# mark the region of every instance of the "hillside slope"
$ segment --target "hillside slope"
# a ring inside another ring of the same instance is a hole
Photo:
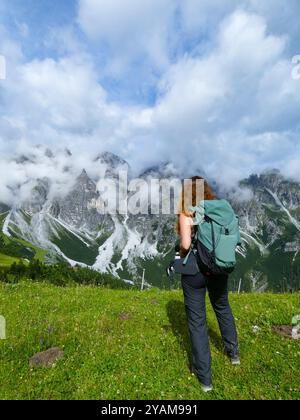
[[[22,236],[12,235],[5,231],[5,222],[9,214],[9,211],[0,214],[0,266],[8,266],[15,262],[22,261],[26,264],[29,260],[36,259],[41,260],[39,261],[44,262],[48,253],[48,251],[34,244],[29,241],[23,239]],[[21,214],[25,215],[21,210]]]
[[[213,372],[215,391],[208,396],[200,391],[197,379],[189,373],[190,348],[182,291],[165,291],[154,289],[143,292],[121,291],[87,287],[69,288],[62,289],[57,287],[38,284],[23,283],[18,285],[0,285],[0,309],[7,322],[7,341],[0,341],[1,370],[0,399],[203,399],[300,399],[299,373],[300,369],[300,341],[284,338],[272,332],[272,325],[291,324],[292,317],[300,313],[299,294],[284,295],[258,294],[231,295],[231,300],[239,331],[242,361],[242,366],[233,368],[222,352],[220,339],[216,321],[209,306],[208,320],[213,356]],[[64,358],[52,369],[30,369],[28,363],[30,357],[35,353],[55,346],[64,349]]]

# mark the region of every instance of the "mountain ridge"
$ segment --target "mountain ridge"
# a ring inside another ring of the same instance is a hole
[[[0,213],[5,214],[1,209],[8,213],[2,218],[1,235],[7,238],[26,241],[47,250],[47,263],[61,258],[73,265],[79,264],[104,272],[109,272],[119,277],[139,281],[143,269],[146,269],[147,282],[154,285],[161,284],[165,268],[172,256],[173,245],[175,240],[175,215],[145,214],[132,215],[108,214],[101,214],[90,203],[102,199],[97,186],[97,180],[92,178],[84,168],[74,180],[73,187],[64,196],[50,197],[51,181],[45,177],[37,179],[29,197],[18,206],[11,207],[0,203]],[[230,201],[240,218],[243,244],[238,250],[239,258],[238,267],[233,277],[232,288],[236,289],[241,280],[243,290],[293,290],[299,287],[300,281],[299,275],[300,187],[296,181],[287,179],[276,169],[259,174],[254,174],[239,182],[240,191],[233,190],[223,192],[223,197]],[[111,179],[117,183],[119,169],[130,168],[129,163],[108,151],[98,155],[95,162],[104,165],[101,170],[101,179]],[[148,181],[154,178],[160,179],[176,176],[176,169],[170,161],[141,172],[141,179]],[[47,158],[52,159],[54,155],[48,154]],[[241,191],[246,194],[241,200]]]

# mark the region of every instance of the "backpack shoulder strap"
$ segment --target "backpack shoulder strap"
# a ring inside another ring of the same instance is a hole
[[[212,244],[212,255],[215,262],[216,259],[216,250],[215,233],[213,223],[214,223],[213,220],[208,217],[207,216],[207,221],[210,223],[211,227]]]
[[[189,210],[194,213],[195,213],[194,222],[194,226],[197,225],[197,226],[204,222],[205,214],[205,209],[203,201],[197,206],[193,206],[189,207]]]
[[[193,227],[194,227],[194,231],[192,235],[192,239],[190,248],[188,252],[188,253],[184,259],[183,264],[184,265],[186,265],[188,261],[188,259],[192,251],[194,250],[197,238],[197,233],[196,233],[198,228],[198,224],[194,224]]]

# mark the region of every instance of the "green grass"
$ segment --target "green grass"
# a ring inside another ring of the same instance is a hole
[[[231,295],[232,306],[237,322],[240,340],[242,367],[232,367],[223,353],[216,321],[209,305],[208,319],[213,359],[213,374],[215,390],[210,394],[202,394],[196,378],[189,373],[190,346],[183,300],[182,291],[165,291],[154,289],[142,292],[114,290],[89,287],[61,288],[49,285],[26,283],[15,285],[0,285],[0,312],[7,320],[7,340],[0,341],[0,399],[206,399],[300,399],[299,373],[300,369],[300,341],[286,339],[272,333],[272,325],[290,324],[293,316],[300,313],[300,303],[299,294],[289,295],[253,294]],[[53,346],[64,348],[65,356],[55,367],[48,369],[29,369],[28,359],[35,353]],[[129,313],[129,319],[121,320],[118,315],[123,312]],[[257,334],[252,331],[255,325],[261,328]],[[50,325],[53,331],[47,332]]]
[[[95,262],[98,255],[98,245],[95,243],[90,243],[90,248],[84,243],[76,236],[72,233],[58,224],[56,222],[56,228],[59,234],[59,238],[53,234],[50,239],[54,244],[58,246],[65,255],[72,260],[84,263],[88,265],[93,265]],[[86,238],[85,241],[89,242]]]
[[[44,262],[48,253],[48,250],[43,249],[37,246],[22,239],[14,237],[8,237],[0,233],[0,240],[2,237],[4,244],[9,245],[14,245],[15,249],[19,250],[20,257],[8,255],[1,252],[0,255],[0,265],[5,266],[9,266],[13,263],[22,260],[26,265],[26,259],[34,259],[39,261]],[[3,251],[6,252],[6,250]],[[22,254],[22,259],[21,257]]]
[[[11,237],[6,236],[2,232],[3,224],[8,213],[7,212],[0,215],[0,239],[2,239],[6,245],[13,244],[20,250],[20,252],[24,254],[23,257],[28,259],[33,257],[33,258],[38,260],[44,262],[48,251],[20,238],[13,231]],[[9,255],[4,255],[3,252],[0,256],[0,265],[10,266],[13,262],[17,262],[24,258],[18,257],[14,257]],[[30,216],[21,209],[21,214],[26,222],[29,223],[30,221]]]
[[[13,264],[14,262],[18,262],[21,260],[18,258],[16,258],[5,255],[0,253],[0,266],[9,266]]]
[[[43,249],[33,244],[22,239],[15,239],[19,244],[29,248],[33,250],[35,253],[34,259],[44,262],[45,260],[45,258],[49,250]]]
[[[48,251],[40,248],[24,240],[20,239],[4,237],[4,240],[6,244],[14,243],[18,250],[23,251],[23,255],[24,254],[23,258],[4,254],[5,253],[0,253],[0,266],[9,266],[15,262],[18,262],[22,260],[26,265],[27,263],[26,259],[32,258],[40,261],[44,263]]]

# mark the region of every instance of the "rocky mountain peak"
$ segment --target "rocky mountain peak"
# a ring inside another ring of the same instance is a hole
[[[165,178],[179,177],[179,173],[177,169],[172,162],[163,162],[158,165],[155,165],[150,167],[143,172],[140,176],[142,178],[154,178],[158,179]]]
[[[76,182],[75,191],[78,187],[78,185],[88,190],[96,191],[96,184],[92,181],[87,172],[84,168],[81,173],[77,178]]]
[[[110,152],[104,152],[97,156],[97,158],[93,161],[98,163],[104,167],[104,171],[102,175],[103,177],[118,180],[119,176],[119,171],[125,171],[127,172],[129,177],[131,176],[131,169],[129,164],[125,160],[114,154]]]
[[[84,179],[88,178],[88,175],[86,170],[84,168],[81,173],[78,177],[79,181],[80,179]]]
[[[113,153],[109,152],[102,152],[102,153],[98,155],[94,161],[97,162],[97,161],[101,163],[107,164],[111,169],[114,169],[120,166],[126,165],[130,166],[129,165],[125,160],[118,156]]]
[[[240,183],[241,186],[250,188],[256,195],[257,199],[273,204],[275,195],[282,203],[284,205],[292,209],[298,207],[300,204],[300,192],[299,183],[294,180],[290,179],[284,177],[279,170],[274,169],[266,171],[259,175],[255,174],[251,175]],[[270,190],[272,193],[270,196]]]

